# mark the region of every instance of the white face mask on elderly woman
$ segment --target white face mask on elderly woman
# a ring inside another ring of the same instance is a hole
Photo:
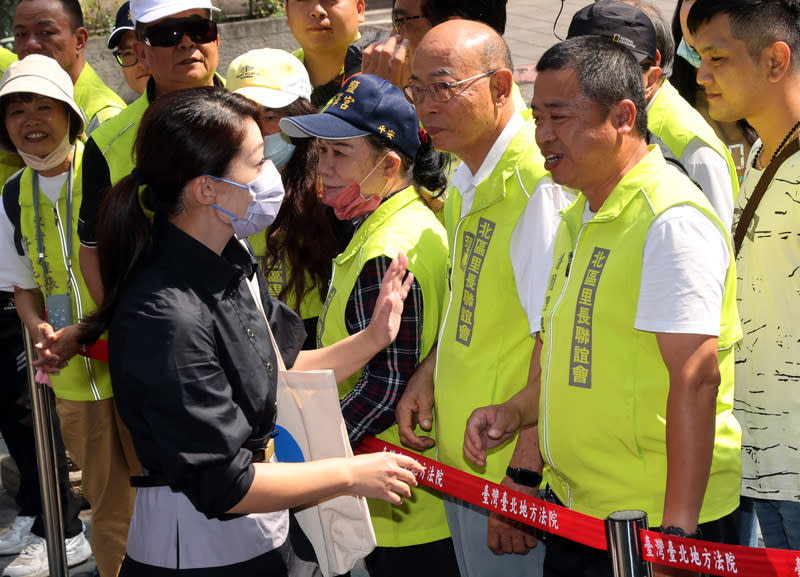
[[[242,239],[265,230],[273,223],[281,206],[285,193],[280,174],[271,161],[267,161],[256,179],[245,185],[210,175],[205,176],[248,190],[253,197],[243,218],[239,217],[215,204],[211,205],[232,218],[231,222],[236,237]]]

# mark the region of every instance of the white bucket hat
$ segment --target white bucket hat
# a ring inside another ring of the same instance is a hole
[[[0,81],[0,100],[11,94],[18,93],[31,93],[48,97],[66,103],[81,121],[80,135],[85,128],[85,119],[83,113],[74,100],[74,88],[71,78],[67,72],[63,70],[56,60],[40,54],[32,54],[11,64],[3,75]]]

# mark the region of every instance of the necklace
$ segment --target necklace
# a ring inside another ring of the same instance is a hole
[[[774,161],[786,145],[790,139],[796,132],[800,126],[800,121],[798,121],[790,130],[783,139],[775,151],[772,155],[770,160],[770,164]],[[752,168],[757,169],[758,160],[763,149],[763,142],[759,147],[759,148],[753,159]]]

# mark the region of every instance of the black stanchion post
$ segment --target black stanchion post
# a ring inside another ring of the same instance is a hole
[[[641,542],[639,536],[639,529],[648,529],[647,516],[645,512],[636,510],[614,512],[605,519],[605,527],[609,554],[614,577],[652,577],[652,569],[649,563],[642,559],[641,550]]]
[[[24,328],[25,347],[28,360],[28,372],[37,455],[37,460],[41,491],[45,534],[48,556],[50,577],[67,577],[68,573],[59,485],[57,479],[57,468],[54,438],[54,418],[55,410],[53,393],[49,388],[35,381],[35,369],[31,362],[36,358],[29,332]]]

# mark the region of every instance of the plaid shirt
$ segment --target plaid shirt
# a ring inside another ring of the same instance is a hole
[[[342,411],[352,446],[356,448],[364,437],[380,433],[395,423],[395,408],[406,387],[406,383],[419,364],[423,315],[423,302],[421,288],[415,279],[405,300],[398,336],[393,343],[373,357],[365,367],[360,378],[351,392],[340,401]],[[349,297],[345,312],[345,322],[348,333],[353,334],[362,330],[368,326],[380,292],[381,281],[392,260],[388,257],[382,256],[366,262]]]

